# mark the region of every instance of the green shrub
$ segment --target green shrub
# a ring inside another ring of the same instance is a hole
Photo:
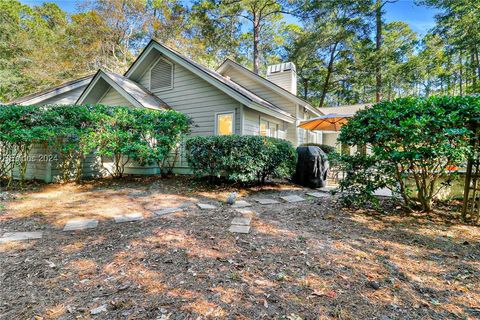
[[[79,179],[85,155],[94,152],[103,158],[113,159],[114,166],[110,173],[115,177],[119,177],[123,175],[125,164],[132,160],[137,161],[142,164],[155,163],[163,170],[169,156],[172,151],[188,132],[190,121],[186,115],[172,110],[161,111],[148,109],[121,107],[62,105],[64,106],[5,106],[0,108],[0,178],[12,177],[11,173],[14,166],[19,166],[21,180],[24,180],[28,156],[34,144],[43,143],[51,146],[52,151],[59,155],[59,164],[63,180],[68,180],[73,176]]]
[[[2,155],[0,168],[0,179],[9,178],[11,183],[12,176],[11,172],[16,165],[19,169],[20,179],[22,185],[24,180],[28,162],[28,157],[34,144],[50,141],[55,135],[55,124],[42,116],[45,112],[45,108],[34,107],[30,106],[4,106],[0,108],[0,146]]]
[[[289,178],[295,169],[296,159],[296,152],[292,145],[287,141],[273,138],[269,138],[258,136],[248,136],[230,135],[228,136],[219,136],[193,137],[187,140],[186,144],[187,160],[195,175],[199,177],[224,178],[231,181],[242,182],[264,181],[269,177]]]
[[[341,183],[343,187],[368,196],[378,187],[386,186],[399,192],[408,207],[418,206],[422,210],[428,211],[432,210],[433,200],[438,193],[446,184],[439,181],[450,181],[451,174],[448,168],[453,165],[461,165],[472,151],[471,137],[472,137],[471,123],[480,120],[480,97],[431,97],[427,99],[421,98],[406,98],[382,102],[370,108],[357,112],[342,129],[339,138],[340,142],[350,146],[369,145],[371,152],[367,157],[350,156],[346,155],[342,156],[347,175]],[[405,182],[408,177],[415,181],[416,190],[410,191]],[[374,178],[377,173],[382,173],[382,179]],[[364,167],[363,171],[358,169]]]
[[[305,143],[300,145],[301,146],[315,146],[319,147],[322,151],[328,155],[332,153],[336,153],[337,152],[336,148],[329,145],[320,144],[316,143]]]

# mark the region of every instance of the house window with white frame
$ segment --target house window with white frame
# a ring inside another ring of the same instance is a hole
[[[273,137],[278,138],[279,124],[263,119],[260,119],[259,131],[261,136]]]
[[[232,135],[234,132],[234,126],[235,116],[234,112],[229,112],[227,113],[217,113],[216,115],[216,119],[215,123],[216,127],[216,134],[219,135]]]

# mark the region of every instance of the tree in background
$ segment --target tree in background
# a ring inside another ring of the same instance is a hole
[[[480,62],[479,57],[480,35],[478,31],[480,28],[480,3],[475,0],[458,0],[454,1],[448,0],[422,0],[420,3],[441,9],[441,13],[437,15],[436,20],[437,23],[433,33],[441,36],[446,46],[445,51],[453,62],[452,56],[457,55],[457,62],[463,68],[459,71],[461,75],[457,80],[459,86],[461,91],[471,93],[478,92],[480,84]]]
[[[15,1],[0,0],[0,100],[9,100],[27,93],[43,89],[61,79],[70,78],[69,65],[62,47],[67,42],[65,30],[67,23],[67,16],[56,4],[47,3],[32,8]]]
[[[246,54],[251,57],[252,71],[258,74],[260,70],[260,64],[262,60],[265,61],[267,54],[272,52],[278,44],[281,44],[282,40],[280,33],[282,29],[282,19],[284,11],[280,2],[276,0],[197,0],[194,6],[195,10],[202,13],[204,18],[203,21],[209,28],[214,28],[215,32],[226,27],[224,30],[231,30],[231,21],[237,23],[236,28],[236,33],[240,33],[244,41],[251,44],[246,46]],[[244,28],[249,31],[243,32]]]
[[[304,91],[304,95],[307,99],[309,88],[316,87],[317,94],[312,94],[312,98],[316,100],[315,104],[320,107],[324,106],[329,92],[333,91],[336,84],[341,85],[350,67],[346,61],[351,60],[352,45],[367,33],[367,25],[364,18],[367,8],[368,1],[327,1],[323,2],[315,1],[300,2],[295,9],[295,13],[300,17],[306,27],[295,33],[296,40],[288,46],[289,58],[301,66],[297,71],[301,82],[301,87]]]
[[[436,26],[421,38],[402,22],[384,22],[383,15],[385,5],[394,10],[395,0],[345,0],[329,1],[307,0],[199,0],[190,3],[179,0],[82,0],[76,14],[67,14],[52,2],[32,7],[22,4],[17,0],[0,0],[0,101],[5,102],[26,94],[39,91],[69,80],[93,73],[102,68],[122,74],[146,43],[153,38],[212,68],[226,58],[231,58],[259,72],[268,64],[291,60],[297,65],[300,94],[313,105],[324,107],[346,104],[371,103],[382,97],[387,100],[414,95],[428,96],[440,94],[461,95],[477,93],[480,89],[479,37],[480,21],[480,3],[475,0],[418,0],[422,4],[437,8],[441,11],[436,18]],[[286,19],[286,12],[295,18]]]

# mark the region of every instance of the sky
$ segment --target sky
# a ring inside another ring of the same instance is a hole
[[[395,21],[402,21],[408,23],[413,30],[421,35],[426,34],[434,25],[434,16],[436,13],[435,9],[415,5],[413,0],[398,0],[397,2],[386,5],[385,10],[386,11],[385,18],[386,22]],[[77,0],[51,0],[48,2],[55,2],[65,11],[73,13],[76,11],[76,6]],[[44,0],[19,0],[23,3],[30,5],[39,5],[46,1]]]

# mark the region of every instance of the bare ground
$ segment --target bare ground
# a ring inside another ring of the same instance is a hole
[[[12,231],[45,231],[44,239],[29,242],[0,244],[0,319],[180,319],[213,318],[248,319],[480,319],[480,228],[417,215],[406,216],[396,212],[381,214],[349,210],[340,206],[335,198],[311,199],[303,203],[253,207],[258,214],[252,221],[252,232],[247,235],[236,235],[227,232],[231,219],[239,214],[225,204],[213,211],[201,211],[193,205],[196,201],[213,202],[223,200],[232,188],[210,188],[187,179],[176,178],[170,180],[138,179],[125,182],[105,181],[76,186],[71,184],[39,186],[36,190],[15,194],[14,198],[2,202],[0,217],[0,234]],[[240,193],[247,201],[261,197],[277,197],[282,194],[305,194],[305,190],[289,185],[277,185],[269,187],[241,189]],[[68,233],[60,231],[65,222],[75,217],[91,217],[101,220],[97,229]],[[112,223],[112,215],[133,212],[143,212],[146,219],[138,222],[119,224]],[[188,206],[184,212],[154,218],[151,210],[182,205]],[[103,306],[107,310],[93,316],[91,310]]]

